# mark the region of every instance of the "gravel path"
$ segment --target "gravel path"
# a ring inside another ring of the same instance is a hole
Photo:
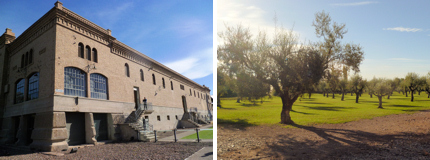
[[[430,111],[423,111],[413,114],[408,114],[392,115],[362,120],[340,124],[327,124],[311,126],[304,126],[296,125],[297,128],[283,129],[281,125],[240,127],[229,125],[218,125],[218,137],[217,150],[219,159],[430,159]]]
[[[159,142],[154,143],[152,142],[130,142],[128,143],[113,143],[81,148],[79,148],[77,153],[70,153],[69,154],[70,150],[66,152],[60,152],[65,154],[62,156],[47,155],[42,153],[31,153],[27,151],[23,150],[18,150],[3,146],[0,146],[0,159],[27,159],[25,160],[34,159],[184,159],[188,157],[197,151],[204,147],[212,146],[212,143],[181,143]]]

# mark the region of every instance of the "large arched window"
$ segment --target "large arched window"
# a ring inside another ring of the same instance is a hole
[[[38,98],[39,88],[39,73],[34,73],[34,74],[30,76],[27,89],[28,89],[27,96],[27,100],[31,100],[36,99]]]
[[[164,78],[162,78],[162,83],[164,89],[165,87],[165,83]]]
[[[107,78],[100,74],[94,73],[90,75],[90,84],[91,98],[104,99],[106,99],[106,101],[108,96],[107,83]]]
[[[88,46],[86,46],[86,52],[87,60],[90,60],[91,62],[91,48]]]
[[[155,86],[156,84],[155,75],[153,74],[152,73],[153,83]]]
[[[64,76],[65,74],[64,81],[64,94],[67,95],[78,96],[83,97],[87,97],[86,77],[86,73],[83,71],[77,68],[71,67],[67,67],[66,66]]]
[[[19,103],[24,102],[24,93],[25,79],[21,79],[17,81],[15,89],[15,103]]]
[[[130,77],[129,68],[129,66],[126,62],[125,67],[125,73],[127,77]]]
[[[94,47],[92,50],[92,55],[93,61],[97,63],[98,62],[98,58],[97,51]]]
[[[81,43],[79,43],[78,46],[78,55],[80,58],[84,58],[84,45]]]
[[[144,81],[144,74],[142,68],[140,71],[140,75],[141,81]]]

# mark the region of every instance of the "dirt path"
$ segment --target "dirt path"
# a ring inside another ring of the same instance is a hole
[[[311,126],[303,126],[297,125],[298,128],[283,128],[279,125],[265,126],[237,127],[230,125],[218,125],[217,141],[218,159],[356,159],[430,159],[430,111],[423,111],[412,114],[408,114],[392,115],[374,118],[370,120],[362,120],[340,124],[327,124]]]

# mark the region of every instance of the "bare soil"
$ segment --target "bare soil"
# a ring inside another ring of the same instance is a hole
[[[423,111],[413,114],[406,114],[392,115],[339,124],[325,124],[309,126],[293,125],[298,128],[283,128],[282,125],[256,126],[218,125],[217,142],[218,159],[430,159],[430,111]]]
[[[183,142],[179,143],[169,142],[123,142],[125,143],[120,142],[116,143],[112,143],[81,148],[80,147],[76,153],[70,153],[70,150],[51,154],[40,152],[34,152],[28,149],[24,149],[21,147],[17,147],[0,145],[0,159],[21,159],[25,160],[42,159],[87,159],[91,160],[96,159],[185,159],[204,147],[212,146],[212,143],[191,143]]]

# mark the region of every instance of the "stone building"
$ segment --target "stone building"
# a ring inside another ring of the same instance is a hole
[[[164,130],[180,127],[195,127],[199,125],[195,122],[205,123],[212,118],[212,110],[210,94],[210,89],[195,82],[117,40],[111,35],[111,31],[95,24],[62,6],[62,3],[57,1],[54,7],[26,30],[17,38],[10,28],[0,37],[0,143],[14,144],[23,146],[27,145],[38,150],[49,151],[57,151],[67,149],[68,145],[87,144],[96,144],[101,141],[108,140],[127,140],[144,136],[141,131]],[[147,100],[147,105],[142,104],[145,96]]]

